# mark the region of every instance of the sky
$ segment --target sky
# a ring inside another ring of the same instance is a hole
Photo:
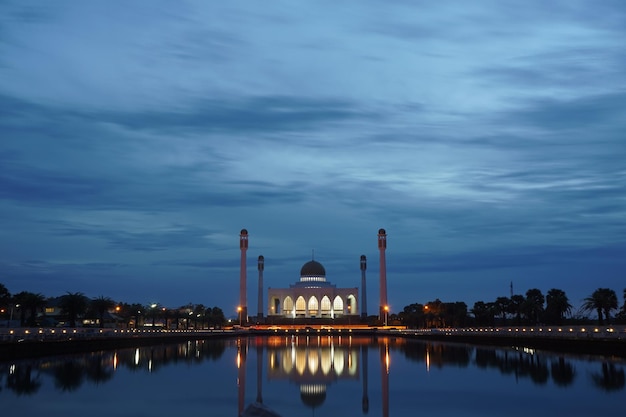
[[[200,303],[236,313],[239,289],[239,230],[249,230],[247,298],[249,313],[257,313],[257,256],[265,257],[264,287],[285,287],[298,280],[301,266],[313,257],[324,265],[328,280],[340,287],[361,287],[360,256],[367,255],[367,313],[377,313],[379,290],[378,229],[387,230],[387,289],[392,313],[412,303],[464,301],[471,308],[476,301],[489,301],[533,288],[564,290],[575,309],[598,287],[612,288],[621,300],[626,283],[626,8],[624,0],[330,1],[1,1],[0,6],[0,280],[12,293],[31,291],[54,297],[68,292],[171,307]]]

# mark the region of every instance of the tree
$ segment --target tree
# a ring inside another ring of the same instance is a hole
[[[497,297],[497,298],[494,303],[494,305],[495,313],[501,316],[502,320],[502,325],[505,325],[506,321],[506,314],[509,312],[510,308],[511,300],[507,297]]]
[[[526,298],[524,303],[523,308],[531,324],[538,324],[541,320],[543,315],[544,309],[544,305],[545,299],[542,293],[539,289],[533,288],[535,289],[529,289],[526,293]]]
[[[424,312],[424,305],[418,303],[414,303],[404,307],[403,311],[399,313],[399,317],[400,316],[403,323],[410,328],[416,328],[425,326]]]
[[[550,289],[546,296],[546,315],[549,322],[556,324],[562,324],[564,318],[566,314],[570,314],[572,307],[564,291],[557,289]]]
[[[521,323],[523,308],[525,301],[525,296],[517,294],[511,296],[510,302],[510,306],[509,313],[515,315],[517,325],[520,325]]]
[[[495,308],[494,303],[484,303],[483,301],[479,301],[474,303],[474,305],[471,311],[474,315],[477,325],[493,325],[494,321],[495,313]]]
[[[4,306],[6,302],[8,304],[9,301],[11,297],[11,295],[7,288],[6,288],[4,284],[0,283],[0,305]]]
[[[212,327],[218,328],[223,326],[226,321],[226,319],[222,309],[218,307],[214,307],[210,309],[209,324],[209,326]],[[209,308],[207,308],[207,313],[208,315]]]
[[[5,312],[9,309],[7,308],[11,301],[11,295],[7,288],[3,285],[5,284],[0,283],[0,311],[5,311]]]
[[[37,322],[37,313],[43,310],[46,304],[46,299],[42,294],[23,291],[15,295],[15,302],[21,306],[21,325],[27,324],[32,327],[36,326]],[[27,318],[26,313],[30,313]]]
[[[611,310],[617,309],[618,302],[616,293],[612,289],[604,288],[599,288],[594,291],[590,297],[585,298],[581,310],[589,312],[594,310],[597,312],[599,325],[602,325],[605,318],[608,323],[610,320],[610,314]]]
[[[68,316],[69,325],[72,327],[76,327],[76,320],[78,316],[84,315],[87,309],[88,305],[88,299],[83,293],[79,292],[72,293],[70,292],[66,292],[68,293],[60,297],[59,306],[62,312]]]
[[[99,327],[102,328],[104,327],[104,317],[105,313],[112,308],[116,304],[111,298],[100,296],[99,297],[92,299],[90,303],[90,307],[97,315],[99,319]]]

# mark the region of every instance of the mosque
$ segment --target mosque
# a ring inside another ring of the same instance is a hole
[[[305,262],[300,271],[300,281],[293,284],[288,288],[268,288],[269,307],[268,316],[280,316],[292,318],[334,318],[352,314],[358,314],[358,288],[338,288],[326,280],[326,272],[324,266],[315,260]]]
[[[263,286],[264,258],[261,254],[258,258],[258,305],[257,320],[263,320],[265,313],[268,318],[317,319],[331,319],[356,316],[364,319],[367,317],[366,274],[367,264],[365,255],[360,256],[361,286],[360,303],[359,301],[359,287],[340,288],[327,280],[326,270],[322,264],[314,259],[307,262],[300,268],[300,279],[286,288],[269,288],[267,296],[267,312],[263,308]],[[248,232],[245,228],[240,231],[240,251],[241,249],[239,316],[241,322],[248,323],[246,263],[248,244]],[[380,254],[380,303],[378,311],[380,321],[385,320],[388,313],[385,252],[386,248],[386,232],[383,228],[378,230],[378,247]]]

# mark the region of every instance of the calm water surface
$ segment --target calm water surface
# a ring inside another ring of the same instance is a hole
[[[85,417],[116,416],[239,416],[250,404],[260,403],[282,416],[514,416],[622,416],[626,413],[625,362],[608,358],[559,355],[519,348],[507,349],[437,343],[425,343],[394,338],[314,336],[255,337],[223,340],[207,340],[68,356],[0,363],[0,415]]]

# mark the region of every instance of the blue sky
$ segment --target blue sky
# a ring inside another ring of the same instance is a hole
[[[620,0],[540,1],[228,1],[52,1],[1,1],[0,7],[0,280],[13,294],[26,289],[52,296],[77,291],[128,302],[159,303],[172,307],[194,302],[235,311],[238,302],[239,232],[244,227],[251,233],[248,255],[248,309],[256,313],[257,256],[265,256],[265,286],[282,287],[294,282],[311,254],[326,267],[328,279],[339,286],[360,287],[359,256],[368,256],[368,311],[375,314],[378,301],[378,228],[388,232],[387,266],[389,302],[394,312],[411,303],[434,300],[476,302],[509,295],[509,285],[522,294],[530,288],[565,290],[574,306],[598,287],[610,287],[620,295],[626,284],[626,3]]]

